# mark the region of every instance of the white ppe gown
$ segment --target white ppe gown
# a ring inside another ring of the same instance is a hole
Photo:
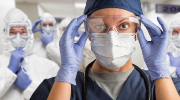
[[[0,100],[29,100],[31,96],[36,89],[44,79],[50,78],[56,76],[57,72],[58,72],[59,68],[57,64],[47,59],[42,58],[34,55],[32,55],[33,43],[34,40],[32,31],[31,26],[32,28],[31,23],[26,14],[24,14],[21,10],[14,8],[15,9],[11,9],[6,15],[4,19],[3,25],[4,31],[1,36],[2,36],[2,42],[4,46],[2,55],[0,55]],[[27,39],[25,47],[21,49],[24,51],[24,59],[22,63],[21,62],[21,67],[23,67],[27,72],[32,81],[30,85],[23,91],[13,84],[16,81],[17,75],[11,71],[8,67],[10,60],[11,55],[12,53],[15,49],[12,44],[11,39],[8,38],[9,33],[8,30],[9,24],[14,24],[18,26],[21,26],[22,24],[26,24],[26,27],[25,27],[29,36]]]
[[[13,84],[15,81],[17,77],[11,70],[7,68],[10,60],[10,56],[7,56],[3,54],[3,55],[0,56],[0,100],[29,100],[31,96],[36,89],[44,79],[49,79],[47,78],[55,77],[59,69],[59,67],[54,63],[53,62],[43,58],[35,56],[36,55],[31,55],[24,58],[24,60],[21,64],[21,66],[25,68],[29,74],[32,81],[30,85],[23,91],[17,87]]]

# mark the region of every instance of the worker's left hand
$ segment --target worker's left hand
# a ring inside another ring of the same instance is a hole
[[[149,20],[142,15],[141,16],[141,20],[144,25],[147,29],[151,37],[151,41],[147,41],[144,36],[143,32],[141,29],[140,32],[136,35],[138,35],[138,37],[142,51],[144,59],[145,62],[149,70],[150,76],[151,76],[151,80],[154,80],[164,78],[171,78],[170,75],[169,71],[166,65],[166,60],[168,44],[169,43],[168,36],[168,29],[166,27],[164,22],[158,17],[157,19],[163,30],[163,31],[157,26]]]
[[[54,31],[51,31],[49,35],[46,31],[42,30],[41,35],[41,40],[46,47],[49,43],[53,42],[53,37]]]
[[[19,71],[17,73],[17,77],[15,82],[14,83],[17,87],[24,91],[31,83],[32,81],[29,76],[28,72],[23,68],[21,67]]]

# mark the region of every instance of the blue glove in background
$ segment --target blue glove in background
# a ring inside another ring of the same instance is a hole
[[[14,83],[17,87],[24,91],[31,83],[32,81],[29,76],[27,72],[24,68],[21,67],[19,71],[17,73],[17,77],[15,82]]]
[[[55,81],[71,83],[70,84],[76,85],[76,80],[75,82],[77,72],[82,60],[83,54],[83,52],[84,46],[88,37],[88,34],[85,33],[82,35],[77,43],[74,43],[74,38],[76,34],[78,29],[83,22],[87,17],[86,15],[83,15],[78,18],[73,19],[66,29],[61,38],[59,44],[60,48],[61,60],[61,67],[55,79]]]
[[[42,30],[41,35],[41,40],[46,47],[49,43],[53,42],[53,32],[52,30],[50,34],[49,35],[46,31]]]
[[[174,67],[176,67],[176,73],[179,78],[180,78],[180,55],[179,57],[175,57],[171,54],[173,53],[168,52],[169,57],[170,61],[170,65]]]
[[[174,67],[178,67],[177,68],[179,67],[180,69],[180,57],[175,57],[171,54],[173,53],[168,52],[168,53],[170,60],[170,65]]]
[[[138,37],[142,51],[144,59],[145,62],[149,70],[150,76],[151,76],[151,80],[154,80],[162,78],[171,78],[170,75],[170,73],[166,65],[166,60],[168,44],[169,44],[168,35],[168,29],[166,27],[164,22],[158,17],[157,19],[163,30],[163,31],[157,26],[154,24],[149,20],[142,15],[141,16],[141,20],[144,25],[147,29],[150,35],[152,40],[150,41],[148,41],[145,39],[143,31],[141,29],[140,32],[136,35],[138,35]]]
[[[13,73],[16,73],[20,68],[20,64],[24,59],[24,51],[20,48],[18,48],[14,50],[11,55],[10,61],[8,67]]]
[[[42,19],[35,21],[32,25],[32,32],[35,33],[42,30],[41,28],[38,29],[36,28],[38,24],[43,20]]]
[[[78,30],[76,34],[77,37],[79,37],[83,34],[82,33],[78,28]]]

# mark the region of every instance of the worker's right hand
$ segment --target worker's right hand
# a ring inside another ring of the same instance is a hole
[[[84,46],[88,37],[88,34],[84,33],[83,34],[80,38],[78,42],[76,43],[74,43],[74,38],[78,29],[81,25],[83,22],[87,17],[86,15],[83,15],[78,18],[73,19],[66,29],[61,38],[59,42],[61,58],[61,67],[55,79],[55,81],[70,83],[71,84],[76,85],[75,79],[76,77],[77,72],[82,60],[83,54],[83,52]]]
[[[13,73],[16,73],[20,68],[20,64],[24,59],[24,51],[20,48],[18,48],[14,50],[11,55],[10,61],[8,67]]]
[[[43,20],[41,19],[36,21],[32,24],[32,32],[35,33],[42,30],[41,28],[36,29],[38,28],[36,28],[38,24]]]

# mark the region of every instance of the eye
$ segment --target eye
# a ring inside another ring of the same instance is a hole
[[[95,28],[98,29],[105,29],[107,27],[104,25],[96,25]]]
[[[176,35],[179,33],[177,31],[172,31],[174,32],[171,34]]]
[[[15,34],[15,32],[10,32],[10,34]]]
[[[129,25],[125,23],[126,24],[122,24],[118,27],[121,29],[125,29],[129,28]]]

